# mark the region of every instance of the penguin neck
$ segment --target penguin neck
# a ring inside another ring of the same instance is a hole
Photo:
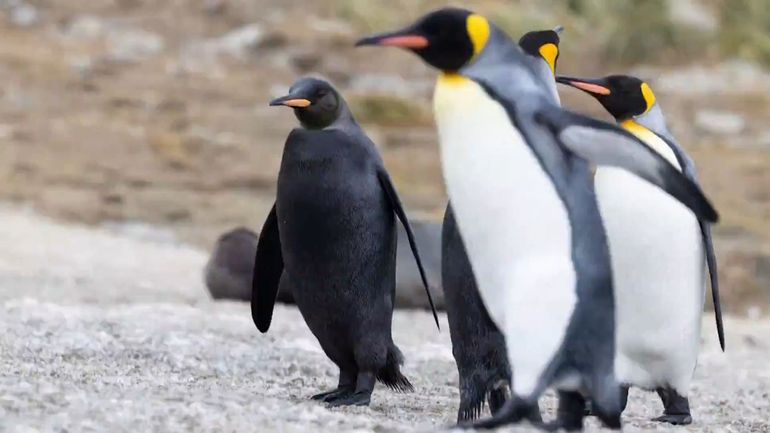
[[[536,75],[544,82],[547,89],[554,102],[558,105],[561,105],[560,99],[557,88],[554,73],[547,61],[543,58],[539,56],[533,58],[537,60],[535,64]]]
[[[347,132],[349,132],[360,129],[360,128],[347,105],[344,100],[341,100],[341,103],[337,119],[330,125],[325,129],[335,129]]]
[[[681,165],[678,160],[674,151],[668,143],[674,141],[667,129],[662,114],[657,106],[654,106],[652,110],[642,116],[624,120],[618,122],[621,127],[631,133],[643,142],[649,147],[681,171]],[[649,114],[657,108],[657,113],[653,113],[653,117],[645,117]],[[659,120],[654,116],[660,116]],[[655,128],[651,127],[653,124]]]
[[[643,114],[635,117],[629,120],[639,125],[662,137],[672,140],[673,138],[666,124],[665,117],[659,105],[655,104],[652,108]],[[621,123],[629,122],[627,120]]]
[[[557,102],[558,98],[554,76],[546,61],[541,57],[528,54],[504,32],[490,23],[490,36],[485,48],[475,57],[470,64],[464,66],[459,72],[463,76],[477,82],[481,82],[493,85],[504,84],[507,93],[511,95],[525,95],[530,96],[536,93],[542,94],[550,102]],[[541,62],[545,67],[542,71],[537,67]]]
[[[310,130],[325,130],[329,129],[348,130],[357,126],[352,114],[344,100],[340,98],[339,102],[339,106],[337,110],[336,115],[332,121],[327,120],[322,116],[303,116],[301,112],[297,116],[303,128]]]

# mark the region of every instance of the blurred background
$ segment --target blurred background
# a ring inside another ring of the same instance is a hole
[[[445,2],[428,0],[165,0],[0,0],[0,204],[27,209],[54,219],[175,240],[209,250],[220,233],[242,224],[258,231],[273,200],[283,141],[296,121],[289,110],[269,108],[266,101],[284,92],[297,77],[313,73],[329,78],[347,97],[357,118],[378,146],[412,216],[439,220],[446,206],[430,103],[434,73],[410,55],[394,50],[353,49],[351,44],[362,34],[394,28]],[[463,1],[462,5],[490,17],[516,38],[526,31],[564,25],[558,69],[564,74],[595,75],[630,72],[649,81],[669,119],[671,130],[695,158],[704,187],[723,217],[716,231],[724,301],[732,313],[759,316],[770,307],[770,9],[766,0],[554,0],[478,1]],[[564,105],[607,118],[603,110],[589,97],[561,88]]]

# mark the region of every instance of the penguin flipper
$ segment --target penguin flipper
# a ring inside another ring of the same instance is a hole
[[[412,229],[396,190],[387,172],[384,167],[378,167],[377,173],[378,179],[388,198],[393,210],[402,224],[404,228],[422,280],[437,327],[440,331],[439,321],[430,290],[426,275],[413,233]]]
[[[535,113],[535,120],[549,128],[559,142],[572,153],[594,164],[622,168],[657,186],[692,210],[699,220],[715,223],[718,219],[718,214],[697,184],[680,172],[664,158],[632,134],[614,125],[555,107],[543,107]]]
[[[718,338],[722,351],[725,351],[725,340],[722,313],[717,264],[710,224],[699,219],[699,225],[701,231],[706,261],[709,273],[712,297]],[[698,183],[698,177],[695,165],[691,158],[686,154],[681,146],[671,137],[661,134],[657,134],[671,149],[675,155],[684,175],[694,182]]]
[[[710,225],[704,221],[699,221],[704,246],[707,265],[709,271],[713,305],[716,323],[717,332],[720,345],[723,352],[725,351],[725,340],[719,285],[716,258],[714,250],[713,240]]]
[[[276,211],[276,205],[274,204],[266,219],[259,236],[253,273],[251,307],[252,318],[259,331],[263,333],[267,332],[270,326],[275,302],[283,269],[283,259],[281,249]]]

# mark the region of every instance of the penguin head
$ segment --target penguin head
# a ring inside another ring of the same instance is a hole
[[[270,106],[287,106],[293,108],[295,115],[304,128],[311,129],[322,129],[328,127],[338,119],[344,102],[339,94],[328,82],[314,78],[302,78],[292,85],[287,95],[270,101]]]
[[[557,76],[556,81],[579,89],[591,95],[598,100],[615,119],[620,121],[635,118],[648,112],[656,103],[656,98],[650,86],[639,78],[623,75],[613,75],[597,79],[590,79],[561,76]]]
[[[563,30],[563,27],[559,26],[552,30],[532,31],[525,34],[519,39],[519,45],[522,49],[526,53],[532,56],[542,58],[548,65],[555,75],[556,64],[558,59],[559,53],[560,34]]]
[[[487,19],[464,9],[454,8],[443,8],[430,13],[421,18],[415,23],[401,30],[369,36],[358,41],[355,46],[373,45],[402,47],[411,51],[420,57],[428,64],[444,72],[455,72],[472,61],[485,47],[489,39],[491,26]]]

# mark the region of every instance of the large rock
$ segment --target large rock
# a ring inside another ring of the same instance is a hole
[[[204,270],[205,281],[211,295],[215,299],[225,299],[251,301],[251,287],[252,275],[258,240],[258,235],[251,230],[241,227],[230,231],[220,236],[216,243],[214,250]]]
[[[259,24],[253,23],[234,29],[219,37],[191,42],[182,48],[180,54],[178,68],[182,71],[189,73],[202,74],[214,77],[225,78],[226,72],[221,57],[225,55],[243,61],[253,58],[256,54],[257,49],[265,38],[265,32]]]
[[[706,133],[717,135],[736,135],[741,133],[745,130],[746,122],[744,118],[739,114],[725,111],[707,110],[701,110],[696,113],[695,120],[695,124],[698,129]]]
[[[401,308],[430,308],[415,260],[411,251],[406,233],[402,226],[398,223],[398,240],[396,274],[396,307]],[[411,224],[426,273],[436,307],[444,310],[444,298],[441,283],[441,224],[436,222],[422,221],[412,221]]]
[[[258,235],[254,232],[245,228],[237,228],[222,235],[217,241],[210,259],[205,268],[204,277],[211,296],[215,299],[227,299],[249,301],[251,297],[251,285],[253,265],[257,247]],[[405,232],[399,223],[398,228],[398,247],[396,271],[396,308],[430,308]],[[440,223],[414,221],[412,224],[417,244],[421,255],[436,307],[443,309],[444,303],[440,280],[441,246],[441,227]],[[278,293],[278,301],[284,303],[293,303],[292,294],[282,291]]]
[[[61,36],[66,40],[72,42],[84,42],[103,41],[106,46],[108,59],[114,62],[123,62],[128,63],[137,62],[160,53],[165,49],[165,42],[161,35],[143,29],[112,21],[108,21],[94,15],[82,15],[73,19],[62,29]]]

